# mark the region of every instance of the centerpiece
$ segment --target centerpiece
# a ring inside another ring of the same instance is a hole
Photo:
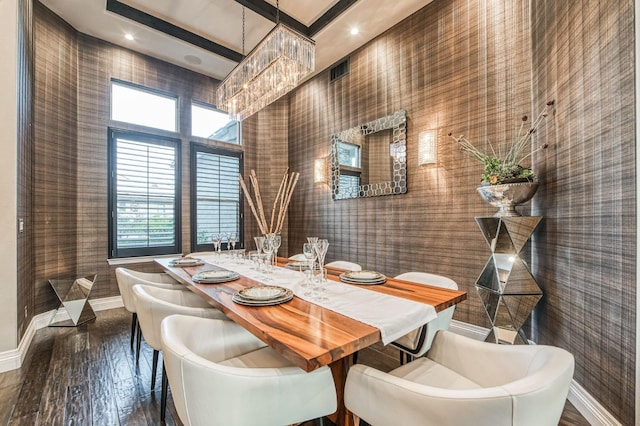
[[[534,153],[549,147],[546,143],[534,149],[528,150],[532,136],[540,125],[548,115],[551,108],[555,105],[555,100],[546,103],[545,107],[527,129],[528,117],[524,115],[514,141],[503,156],[500,150],[496,151],[489,140],[490,153],[486,152],[473,145],[464,135],[456,136],[449,134],[459,145],[460,149],[483,164],[483,173],[481,177],[481,185],[477,190],[482,199],[492,205],[499,208],[495,216],[520,216],[515,207],[530,200],[537,190],[538,186],[535,174],[530,166],[523,165]]]

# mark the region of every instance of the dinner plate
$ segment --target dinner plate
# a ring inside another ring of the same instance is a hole
[[[201,283],[219,283],[231,281],[239,278],[240,275],[237,272],[225,270],[218,270],[216,271],[206,271],[200,272],[196,274],[192,277],[193,281]]]
[[[311,267],[309,262],[301,261],[295,261],[287,263],[283,266],[288,269],[299,270],[307,270]]]
[[[284,288],[285,292],[280,296],[272,299],[264,300],[247,299],[241,295],[242,290],[235,293],[232,297],[232,301],[239,304],[250,306],[268,306],[275,305],[287,302],[291,300],[294,295],[292,291]]]
[[[272,286],[260,285],[262,286],[247,287],[243,289],[238,291],[237,293],[242,299],[252,301],[264,301],[275,300],[281,298],[286,295],[290,293],[291,291],[285,288],[277,286]]]
[[[344,273],[339,276],[340,280],[346,283],[352,284],[365,285],[376,285],[385,283],[387,279],[385,275],[374,271],[350,271]]]
[[[170,261],[169,265],[175,267],[186,267],[202,265],[204,264],[204,261],[200,259],[190,258],[180,258],[178,259],[174,259]]]

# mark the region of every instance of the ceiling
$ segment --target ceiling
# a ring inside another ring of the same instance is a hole
[[[279,0],[279,14],[274,0],[39,0],[80,32],[218,79],[223,79],[237,64],[243,53],[242,13],[245,9],[244,54],[248,53],[274,27],[277,13],[281,21],[310,36],[316,43],[316,73],[326,69],[364,44],[432,1],[426,0]],[[360,29],[358,35],[350,35],[353,27]],[[133,34],[134,40],[125,39],[125,34]]]

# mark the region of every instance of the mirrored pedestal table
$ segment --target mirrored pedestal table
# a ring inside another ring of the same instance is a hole
[[[543,294],[527,264],[520,256],[521,251],[542,219],[540,216],[517,216],[515,217],[475,217],[476,221],[491,251],[491,256],[476,282],[476,289],[491,323],[491,329],[485,339],[496,343],[529,344],[522,327]]]
[[[89,276],[73,278],[50,279],[49,282],[56,294],[60,302],[55,314],[51,319],[49,326],[67,327],[80,325],[96,318],[95,313],[88,302],[88,300],[92,287],[98,275],[89,275]],[[58,313],[64,308],[69,318],[61,319],[58,318]]]

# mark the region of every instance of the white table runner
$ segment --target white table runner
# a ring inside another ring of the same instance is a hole
[[[202,252],[190,255],[206,262],[235,272],[267,285],[278,285],[292,290],[296,296],[305,300],[379,329],[381,333],[382,341],[385,345],[436,318],[437,314],[433,306],[373,291],[367,289],[330,280],[324,285],[326,301],[316,301],[311,297],[304,295],[309,289],[302,287],[307,277],[303,272],[278,267],[272,272],[266,275],[253,269],[253,262],[239,262],[224,254],[220,255]]]

